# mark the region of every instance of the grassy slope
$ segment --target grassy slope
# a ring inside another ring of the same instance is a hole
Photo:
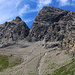
[[[75,60],[72,61],[72,62],[64,66],[63,66],[56,70],[54,72],[52,75],[74,75],[75,69]]]
[[[6,55],[0,55],[0,71],[1,71],[9,66],[8,63],[8,56]]]
[[[52,75],[75,75],[75,60],[72,61],[72,62],[64,66],[63,66],[56,70],[54,72]],[[46,75],[50,75],[52,74],[48,74]]]
[[[15,58],[12,56],[4,55],[0,55],[0,71],[1,71],[6,68],[11,67],[12,67],[21,63],[22,61],[22,59],[17,57]],[[14,59],[13,61],[11,60]]]

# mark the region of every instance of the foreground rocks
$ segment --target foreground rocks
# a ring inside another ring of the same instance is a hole
[[[72,32],[68,34],[67,33],[66,38],[63,39],[63,41],[61,41],[60,49],[61,48],[64,50],[68,50],[65,52],[72,54],[74,57],[75,55],[75,32]]]

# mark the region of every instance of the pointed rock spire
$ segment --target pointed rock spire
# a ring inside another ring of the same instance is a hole
[[[15,19],[15,21],[21,21],[22,20],[18,15]]]

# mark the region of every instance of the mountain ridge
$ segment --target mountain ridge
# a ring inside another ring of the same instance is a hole
[[[35,18],[33,23],[31,27],[31,28],[30,30],[24,21],[23,22],[21,18],[17,16],[15,20],[14,18],[13,20],[9,22],[5,22],[4,24],[0,25],[0,39],[1,43],[4,43],[6,40],[6,43],[10,43],[9,42],[11,43],[11,38],[13,42],[14,40],[15,42],[19,40],[25,39],[30,42],[39,41],[45,40],[43,41],[48,42],[46,41],[54,42],[59,41],[61,45],[62,47],[63,45],[63,47],[68,49],[70,47],[71,50],[73,46],[74,50],[75,48],[75,12],[66,11],[58,8],[46,6],[47,7],[43,7],[39,12]],[[10,37],[14,37],[13,39]],[[64,45],[65,43],[65,47]]]
[[[29,30],[29,28],[24,21],[22,21],[20,17],[17,16],[16,18],[9,22],[5,22],[5,23],[0,25],[0,41],[2,41],[2,43],[7,43],[16,42],[17,40],[21,40],[28,36],[30,28]]]
[[[9,22],[5,22],[4,24],[0,25],[0,60],[0,69],[1,67],[0,75],[67,75],[75,75],[75,13],[73,12],[63,10],[58,8],[52,7],[43,7],[37,15],[36,18],[35,18],[32,26],[30,30],[29,28],[23,20],[18,16],[16,18]],[[10,66],[12,67],[4,67],[3,64],[6,66]],[[6,57],[7,55],[7,59]],[[6,64],[7,62],[7,65]]]

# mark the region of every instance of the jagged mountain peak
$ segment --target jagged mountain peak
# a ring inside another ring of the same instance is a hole
[[[63,10],[58,8],[46,6],[47,7],[43,7],[39,12],[36,17],[30,30],[29,37],[30,40],[34,40],[32,39],[37,40],[43,40],[46,36],[47,41],[62,41],[66,34],[64,33],[67,33],[69,31],[73,31],[75,27],[74,25],[75,23],[75,13],[73,12]]]
[[[27,37],[29,33],[30,28],[29,30],[29,28],[24,21],[23,22],[21,18],[17,16],[15,19],[9,22],[5,22],[5,23],[0,25],[0,43],[4,43],[2,44],[8,43],[15,42],[19,40],[21,40]]]
[[[15,19],[15,21],[22,21],[22,20],[18,15]]]
[[[47,6],[44,6],[41,10],[41,11],[44,10],[48,12],[60,11],[65,11],[59,8]]]

